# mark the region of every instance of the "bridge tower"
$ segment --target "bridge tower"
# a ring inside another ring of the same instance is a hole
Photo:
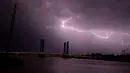
[[[40,42],[40,52],[44,52],[44,39],[41,39]]]

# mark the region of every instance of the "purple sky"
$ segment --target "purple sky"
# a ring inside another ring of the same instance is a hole
[[[130,16],[130,1],[128,0],[13,0],[13,2],[4,2],[3,4],[1,12],[4,13],[3,16],[5,21],[0,21],[0,22],[5,24],[1,25],[4,27],[3,32],[0,33],[5,33],[8,28],[9,22],[5,22],[8,21],[11,17],[11,8],[13,7],[13,3],[15,3],[16,1],[17,6],[17,10],[15,26],[14,34],[12,44],[12,50],[17,51],[21,50],[21,49],[25,51],[39,51],[39,41],[41,38],[45,39],[45,45],[46,51],[51,52],[62,52],[63,48],[63,42],[66,41],[70,41],[70,49],[72,53],[76,53],[78,52],[83,53],[92,52],[113,53],[121,53],[121,50],[126,48],[130,48],[129,43],[130,43],[129,36],[130,38],[129,32],[130,34],[130,20],[129,22]],[[65,24],[66,28],[65,29],[61,27],[63,23],[61,22],[71,17],[72,19],[66,22]],[[1,39],[2,40],[7,35],[3,35]],[[101,38],[99,37],[107,37],[107,39]],[[78,31],[82,31],[83,32],[78,32]],[[7,7],[5,10],[5,6]],[[6,24],[7,26],[3,25]],[[108,37],[106,36],[111,35]]]

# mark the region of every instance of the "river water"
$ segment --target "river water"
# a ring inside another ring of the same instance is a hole
[[[55,57],[37,58],[39,57],[33,56],[26,56],[22,59],[24,59],[24,66],[17,67],[13,66],[9,66],[9,67],[5,69],[6,68],[1,68],[1,70],[0,71],[8,73],[130,73],[130,63],[119,62],[109,61],[92,60],[84,59],[66,59]]]

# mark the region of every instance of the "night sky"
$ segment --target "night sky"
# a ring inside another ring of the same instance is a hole
[[[93,52],[110,53],[121,53],[121,50],[125,49],[130,47],[129,43],[130,43],[130,12],[130,1],[128,0],[14,0],[10,1],[4,0],[0,2],[0,13],[1,17],[0,18],[0,22],[1,26],[0,31],[1,36],[0,37],[0,44],[1,51],[5,51],[4,50],[7,43],[7,37],[9,29],[13,5],[15,2],[17,5],[17,9],[13,39],[11,45],[11,51],[22,51],[20,50],[31,52],[36,52],[40,51],[40,39],[45,39],[45,51],[48,52],[62,52],[63,48],[63,42],[66,41],[70,41],[70,52],[73,53],[89,53]],[[72,18],[64,23],[64,27],[62,27],[64,21],[68,19]]]

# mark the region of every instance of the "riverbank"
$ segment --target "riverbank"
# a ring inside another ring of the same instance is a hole
[[[130,55],[121,55],[107,54],[103,54],[105,55],[98,53],[95,54],[93,53],[89,55],[85,55],[75,54],[69,54],[55,53],[49,53],[35,52],[11,52],[9,53],[11,56],[15,56],[13,55],[17,56],[21,56],[32,55],[36,55],[40,58],[47,57],[56,57],[67,58],[71,58],[84,59],[90,59],[101,60],[114,61],[126,62],[130,62]]]

